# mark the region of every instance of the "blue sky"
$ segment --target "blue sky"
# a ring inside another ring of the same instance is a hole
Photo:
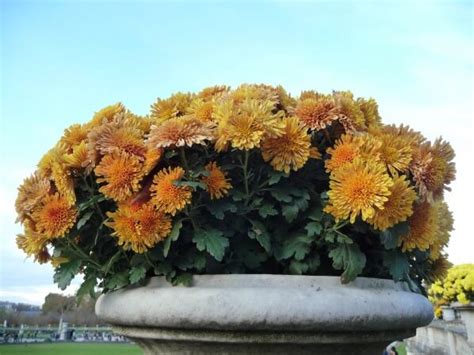
[[[47,293],[54,290],[51,267],[31,264],[15,246],[14,237],[22,228],[15,224],[14,203],[17,185],[33,171],[38,160],[57,140],[69,124],[87,121],[95,111],[119,100],[137,114],[145,114],[156,97],[165,97],[176,91],[195,91],[209,85],[251,83],[281,84],[295,95],[307,88],[325,92],[350,89],[357,95],[377,99],[385,123],[407,123],[431,139],[441,135],[452,143],[457,152],[458,178],[447,198],[457,220],[449,249],[451,262],[474,262],[471,218],[472,184],[474,173],[472,166],[473,147],[474,11],[473,2],[335,1],[274,2],[268,1],[176,1],[40,1],[2,0],[1,4],[0,233],[0,299],[41,303]]]

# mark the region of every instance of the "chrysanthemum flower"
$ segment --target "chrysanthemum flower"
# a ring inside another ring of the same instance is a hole
[[[16,241],[17,247],[27,254],[29,256],[33,256],[38,254],[44,249],[45,249],[49,241],[49,238],[36,232],[27,224],[25,227],[25,234],[17,234]]]
[[[442,200],[435,200],[431,207],[435,210],[437,217],[437,222],[438,226],[436,236],[434,243],[430,246],[429,251],[429,258],[432,260],[436,260],[440,257],[443,250],[447,245],[450,237],[450,233],[453,229],[453,224],[454,222],[452,214],[449,210],[447,204]]]
[[[411,143],[411,138],[408,136],[394,134],[378,129],[373,129],[369,132],[382,142],[378,149],[380,160],[384,162],[392,175],[397,175],[401,172],[406,172],[412,159],[412,153],[413,149]]]
[[[35,228],[38,233],[49,238],[57,238],[62,237],[72,228],[76,221],[77,215],[77,211],[75,207],[68,202],[66,198],[57,193],[55,194],[46,196],[41,202],[39,207],[33,211],[32,218],[35,224]]]
[[[95,113],[93,117],[90,122],[86,124],[86,127],[90,129],[101,125],[105,122],[110,122],[115,119],[117,115],[122,114],[126,112],[126,107],[120,102],[113,105],[108,106]]]
[[[140,182],[144,175],[142,162],[135,156],[123,152],[119,153],[115,153],[105,156],[100,163],[95,169],[95,174],[103,178],[97,178],[97,182],[101,183],[105,182],[105,184],[99,188],[99,191],[108,197],[120,202],[125,200],[140,189]]]
[[[415,190],[411,187],[409,182],[404,175],[394,177],[393,184],[390,188],[391,193],[387,201],[383,206],[383,209],[376,209],[373,217],[366,220],[369,224],[373,225],[375,229],[384,230],[393,226],[398,223],[405,221],[413,214],[413,204],[417,197]]]
[[[447,276],[448,270],[452,267],[453,263],[449,262],[446,255],[440,255],[436,260],[432,260],[430,264],[431,268],[428,273],[430,282],[441,280],[442,280]]]
[[[351,162],[358,157],[361,157],[362,159],[379,160],[379,155],[378,150],[382,143],[368,134],[359,135],[343,134],[336,142],[334,146],[327,149],[327,153],[332,157],[325,162],[326,171],[329,172],[333,171]]]
[[[180,167],[173,168],[169,167],[162,170],[156,174],[153,180],[153,183],[150,189],[152,198],[152,202],[161,212],[168,213],[174,216],[178,211],[182,210],[185,206],[191,202],[192,190],[189,186],[177,186],[173,183],[180,180],[184,175],[184,170]]]
[[[231,98],[236,104],[240,104],[248,100],[263,101],[271,102],[274,107],[278,102],[278,94],[277,90],[273,87],[268,85],[262,84],[242,84],[231,92]]]
[[[381,118],[378,111],[378,106],[375,100],[371,98],[367,100],[363,98],[358,98],[357,103],[361,111],[363,112],[365,120],[365,126],[368,128],[375,128],[381,126]]]
[[[65,130],[63,135],[59,141],[66,147],[66,150],[69,154],[73,149],[74,147],[84,142],[87,137],[88,131],[87,126],[79,124],[74,124]]]
[[[324,129],[333,123],[337,118],[335,111],[336,106],[334,100],[330,97],[322,95],[318,97],[312,97],[301,100],[298,103],[295,110],[295,115],[309,128],[316,131]]]
[[[216,162],[212,162],[207,164],[205,168],[208,174],[207,176],[203,176],[201,180],[206,186],[206,188],[209,193],[211,199],[220,199],[228,193],[228,190],[232,188],[230,181],[226,176],[226,173],[221,170],[216,164]]]
[[[211,100],[217,96],[220,96],[230,90],[230,87],[222,85],[218,86],[214,86],[205,88],[198,93],[197,96],[207,101]]]
[[[192,101],[190,105],[187,109],[187,114],[192,117],[197,119],[197,120],[206,122],[212,120],[212,116],[214,109],[214,102],[210,101],[206,101],[201,98],[197,98]]]
[[[279,136],[264,138],[262,142],[262,153],[263,159],[267,162],[269,161],[273,168],[278,171],[283,171],[288,174],[292,170],[296,171],[303,167],[310,156],[311,137],[307,132],[307,128],[301,123],[297,117],[288,117],[283,119],[284,127],[283,134]]]
[[[148,175],[157,165],[160,161],[163,155],[163,149],[161,148],[154,148],[148,147],[145,156],[145,158],[143,166],[143,172],[144,176]]]
[[[106,225],[114,230],[113,236],[118,237],[118,244],[123,246],[126,249],[130,248],[137,253],[143,253],[153,247],[170,233],[171,229],[171,219],[165,214],[156,210],[151,204],[145,204],[141,205],[120,205],[117,211],[106,213],[111,220]]]
[[[337,114],[345,116],[351,121],[353,126],[357,128],[358,130],[362,130],[366,128],[365,117],[364,112],[362,111],[360,106],[354,98],[352,93],[349,91],[334,91],[332,96],[333,96],[335,102]]]
[[[18,193],[17,198],[15,204],[16,211],[18,215],[17,220],[23,222],[31,213],[40,202],[43,199],[48,195],[51,189],[51,185],[49,180],[41,175],[37,172],[36,172],[24,180],[22,184],[18,189]]]
[[[437,236],[438,230],[437,212],[436,211],[431,204],[425,201],[415,206],[413,215],[408,220],[410,229],[408,233],[400,238],[402,252],[414,250],[412,249],[427,250],[435,241]]]
[[[387,173],[385,166],[378,162],[370,160],[366,161],[360,159],[356,159],[351,163],[343,166],[333,172],[330,177],[330,189],[328,193],[329,199],[325,211],[333,215],[338,220],[350,218],[350,222],[354,223],[356,218],[360,215],[364,221],[374,216],[376,209],[382,209],[390,194],[390,188],[394,183]]]
[[[158,98],[156,102],[152,104],[151,109],[151,116],[157,123],[161,123],[169,119],[184,115],[191,101],[192,97],[190,94],[182,93],[178,92],[167,99],[160,99]]]
[[[70,169],[85,169],[89,170],[91,167],[91,163],[88,152],[88,146],[86,141],[82,141],[81,143],[72,147],[72,152],[64,156],[65,166]]]
[[[158,126],[152,126],[151,130],[146,143],[150,147],[155,148],[178,147],[182,147],[186,146],[190,147],[195,144],[204,145],[208,141],[212,141],[214,138],[214,132],[215,124],[210,121],[202,121],[192,117],[181,117],[167,120]]]
[[[415,151],[413,160],[410,169],[421,196],[431,201],[436,198],[442,195],[444,190],[451,190],[448,186],[455,178],[455,165],[453,161],[455,155],[453,150],[449,143],[445,142],[438,138],[433,145],[427,142],[423,144]]]

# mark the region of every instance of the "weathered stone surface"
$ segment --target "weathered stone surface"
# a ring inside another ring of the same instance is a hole
[[[134,287],[113,292],[100,297],[96,305],[96,312],[99,317],[115,326],[116,331],[137,341],[149,353],[212,354],[264,354],[268,353],[289,354],[335,354],[339,353],[362,354],[380,353],[385,345],[392,341],[414,335],[416,328],[427,324],[432,320],[433,314],[431,304],[422,296],[408,291],[404,284],[397,284],[388,280],[361,278],[347,285],[341,285],[338,277],[273,275],[202,275],[194,277],[192,287],[172,287],[162,278],[152,278],[145,287]]]

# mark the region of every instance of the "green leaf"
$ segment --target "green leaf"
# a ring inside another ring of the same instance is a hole
[[[385,248],[385,249],[389,250],[397,248],[399,244],[400,237],[407,234],[409,231],[409,226],[408,222],[402,222],[392,227],[380,232],[380,237],[381,241]]]
[[[77,299],[79,304],[80,302],[84,296],[88,294],[92,297],[96,296],[95,295],[95,287],[97,284],[97,280],[95,276],[90,276],[92,277],[86,277],[84,281],[79,288],[76,294]]]
[[[248,236],[252,239],[256,239],[259,243],[265,250],[268,253],[270,253],[272,248],[270,236],[265,226],[262,222],[251,220],[250,221],[252,224],[252,229],[248,232]]]
[[[141,266],[136,266],[131,268],[129,272],[129,279],[131,284],[134,284],[140,281],[145,278],[146,274],[146,269],[145,267],[140,265]]]
[[[278,212],[274,207],[272,204],[266,203],[262,205],[258,211],[259,215],[263,218],[267,218],[269,216],[274,216],[278,214]]]
[[[409,269],[410,267],[407,256],[399,250],[392,250],[384,254],[383,263],[385,267],[387,267],[391,275],[395,281],[399,281],[406,280],[409,273]]]
[[[76,259],[61,264],[56,270],[53,278],[54,282],[58,284],[58,286],[61,290],[65,290],[70,284],[75,275],[78,274],[81,266],[81,260]]]
[[[292,236],[285,240],[279,252],[277,257],[279,260],[286,259],[293,257],[297,260],[302,260],[310,251],[312,243],[314,239],[305,235],[301,234],[297,234]]]
[[[76,228],[78,230],[80,229],[87,223],[94,213],[94,211],[91,211],[87,212],[81,217],[77,223]]]
[[[116,273],[111,277],[111,278],[106,281],[105,285],[107,289],[112,290],[116,289],[121,288],[129,284],[129,276],[128,271],[124,271]]]
[[[195,242],[198,250],[202,251],[205,250],[210,254],[218,261],[222,261],[223,257],[225,253],[225,248],[229,246],[229,242],[227,238],[223,237],[223,233],[221,231],[214,229],[201,229],[196,231],[193,237],[193,242]]]
[[[316,235],[320,235],[321,231],[322,231],[322,227],[321,223],[315,221],[308,223],[305,227],[306,232],[307,230],[307,235],[310,237],[312,237]]]
[[[163,245],[163,254],[166,258],[169,252],[170,248],[172,242],[177,240],[179,236],[179,234],[183,224],[181,219],[180,219],[176,221],[175,222],[169,236],[164,240]]]
[[[272,171],[269,172],[270,179],[268,181],[268,185],[273,185],[279,182],[282,177],[286,177],[285,178],[289,176],[289,174],[285,174],[287,173],[272,170]]]
[[[176,265],[179,269],[184,270],[194,269],[200,271],[204,269],[206,265],[206,255],[198,251],[194,248],[191,248],[184,252],[180,254],[178,258],[175,262]]]
[[[286,189],[282,188],[275,188],[271,190],[271,194],[276,200],[280,202],[284,202],[288,203],[292,201],[293,198],[292,197],[290,193]]]
[[[172,283],[175,286],[180,285],[187,286],[191,286],[192,282],[192,277],[193,275],[189,273],[183,273],[173,278]]]
[[[299,209],[298,208],[296,205],[283,205],[282,208],[282,213],[285,218],[289,223],[293,222],[296,218],[298,214]]]
[[[89,208],[95,204],[103,201],[106,200],[105,196],[101,194],[96,194],[98,195],[95,195],[89,199],[79,204],[78,207],[79,212],[81,212],[86,209]]]
[[[300,212],[304,212],[308,207],[309,205],[308,201],[310,198],[311,197],[307,194],[304,194],[304,195],[298,198],[295,198],[293,203],[297,206]]]
[[[121,250],[118,250],[110,259],[107,264],[102,266],[102,272],[103,270],[106,275],[115,263],[121,256],[122,254]]]
[[[232,198],[235,201],[243,201],[246,197],[246,193],[238,190],[231,190]]]
[[[359,247],[355,244],[340,244],[329,252],[329,257],[333,259],[333,267],[338,270],[345,270],[341,276],[341,283],[347,283],[353,280],[361,273],[365,266],[366,260],[366,256],[360,251]]]
[[[223,220],[225,216],[225,212],[229,212],[233,213],[237,212],[237,206],[230,201],[228,200],[216,200],[218,201],[213,201],[206,205],[206,206],[209,211],[216,219]]]
[[[290,263],[289,268],[290,273],[292,274],[301,275],[307,272],[309,268],[309,265],[305,262],[294,260],[293,259]]]
[[[320,222],[322,219],[323,212],[321,207],[319,206],[314,208],[309,212],[308,218],[311,219],[309,220]]]

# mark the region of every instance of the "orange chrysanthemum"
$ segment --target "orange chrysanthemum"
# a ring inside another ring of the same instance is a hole
[[[189,106],[191,99],[192,98],[190,94],[180,93],[179,92],[166,99],[158,99],[151,107],[151,116],[157,123],[161,123],[169,119],[184,115],[188,106]]]
[[[24,180],[22,184],[18,189],[18,193],[17,198],[15,204],[16,211],[18,215],[17,220],[22,222],[29,217],[31,213],[35,208],[49,193],[51,189],[50,181],[42,176],[36,171],[34,174]]]
[[[288,174],[292,170],[296,171],[303,167],[310,156],[311,137],[307,132],[307,128],[295,117],[288,117],[283,119],[284,128],[283,130],[283,134],[279,136],[265,138],[262,142],[262,153],[263,159],[267,162],[269,161],[273,168],[278,171],[283,171]]]
[[[145,157],[143,169],[143,172],[145,176],[149,174],[157,165],[160,161],[163,155],[163,149],[161,148],[154,148],[148,147]]]
[[[142,162],[135,156],[123,152],[119,153],[115,153],[105,156],[101,161],[99,165],[94,169],[97,176],[103,176],[103,178],[97,178],[97,182],[100,183],[105,182],[106,184],[100,187],[99,191],[108,197],[120,202],[125,200],[140,189],[140,182],[144,175],[143,166]]]
[[[390,188],[390,195],[387,202],[383,205],[383,209],[376,209],[373,217],[366,220],[369,224],[373,225],[375,229],[384,230],[393,226],[398,223],[405,221],[413,214],[413,204],[417,197],[415,190],[410,185],[408,180],[403,176],[398,176],[393,179],[393,184]]]
[[[193,100],[187,110],[188,115],[200,121],[212,121],[212,116],[214,109],[214,103],[211,101],[204,101],[201,97]]]
[[[219,199],[226,195],[228,191],[232,186],[229,179],[226,178],[226,173],[221,170],[216,164],[215,162],[210,162],[212,163],[207,164],[205,168],[208,174],[207,176],[203,176],[201,180],[206,186],[206,188],[209,193],[211,199]]]
[[[438,226],[436,236],[434,243],[430,247],[429,252],[429,256],[430,260],[437,260],[442,254],[443,249],[447,246],[450,238],[450,233],[453,229],[453,224],[454,222],[452,214],[449,210],[447,205],[444,201],[440,200],[436,200],[432,205],[436,213]]]
[[[360,159],[356,159],[351,163],[343,166],[332,173],[330,177],[330,189],[328,193],[329,199],[325,211],[333,215],[338,220],[350,218],[350,222],[354,223],[356,218],[360,215],[364,221],[374,216],[376,209],[382,209],[390,194],[390,188],[394,183],[387,173],[384,165],[378,162],[370,160],[364,161]]]
[[[411,172],[421,196],[431,201],[436,198],[442,196],[444,190],[451,190],[448,186],[455,178],[455,165],[453,161],[455,155],[453,149],[447,142],[437,139],[433,145],[428,142],[424,143],[415,151],[413,161],[410,167]]]
[[[119,206],[118,211],[106,213],[111,220],[105,224],[114,230],[113,235],[118,237],[118,244],[127,249],[130,248],[137,253],[143,253],[153,247],[170,233],[171,229],[171,219],[163,213],[158,211],[150,204],[145,204],[141,205],[123,205]]]
[[[49,238],[45,236],[35,232],[28,223],[25,227],[25,233],[17,235],[16,240],[17,247],[27,254],[29,256],[33,256],[38,254],[45,249],[49,241]]]
[[[323,95],[319,95],[314,97],[310,97],[302,100],[297,104],[295,111],[295,115],[309,128],[316,131],[324,129],[333,123],[337,118],[335,111],[336,106],[334,100],[331,98]]]
[[[362,130],[366,128],[365,116],[358,102],[354,98],[353,94],[349,91],[335,91],[332,96],[333,96],[336,106],[336,111],[338,116],[344,116],[348,120],[347,124],[350,126],[359,130]]]
[[[81,143],[72,147],[72,152],[64,156],[64,161],[67,168],[72,169],[86,169],[89,171],[91,168],[91,163],[88,152],[88,147],[86,141],[82,141]]]
[[[161,212],[168,213],[174,216],[178,211],[182,210],[185,206],[191,202],[192,190],[189,186],[176,186],[173,182],[181,180],[185,172],[181,167],[171,168],[172,167],[163,169],[155,175],[152,185],[150,189],[152,198],[152,202]]]
[[[406,172],[411,162],[413,149],[411,144],[412,140],[411,136],[406,136],[395,134],[378,129],[371,129],[371,134],[381,141],[381,146],[376,150],[378,151],[380,160],[385,163],[388,169],[392,175],[397,175],[400,173]]]
[[[88,131],[86,125],[74,124],[65,130],[63,135],[60,140],[60,143],[66,147],[66,150],[69,154],[73,149],[74,147],[84,142],[87,137]]]
[[[360,109],[363,113],[365,120],[365,125],[369,128],[378,128],[381,124],[381,118],[378,111],[378,106],[375,100],[371,98],[367,100],[362,98],[358,98],[357,103]]]
[[[105,122],[110,122],[114,120],[117,116],[126,112],[126,107],[120,102],[113,105],[108,106],[95,113],[95,114],[89,123],[86,124],[87,128],[94,128],[101,125]]]
[[[157,126],[152,126],[150,133],[147,140],[147,146],[154,148],[179,147],[187,146],[190,147],[195,144],[204,145],[208,141],[212,141],[214,138],[214,132],[215,124],[209,121],[202,121],[192,117],[183,117],[170,119]]]
[[[410,228],[408,234],[402,236],[400,241],[403,252],[414,250],[412,249],[427,250],[435,241],[437,236],[438,230],[437,212],[430,203],[425,201],[415,206],[413,215],[408,220]]]
[[[57,193],[56,194],[47,196],[41,201],[41,205],[33,212],[32,217],[35,224],[35,228],[38,233],[48,238],[57,238],[62,237],[72,228],[76,221],[77,213],[76,208],[67,201],[64,197]]]

